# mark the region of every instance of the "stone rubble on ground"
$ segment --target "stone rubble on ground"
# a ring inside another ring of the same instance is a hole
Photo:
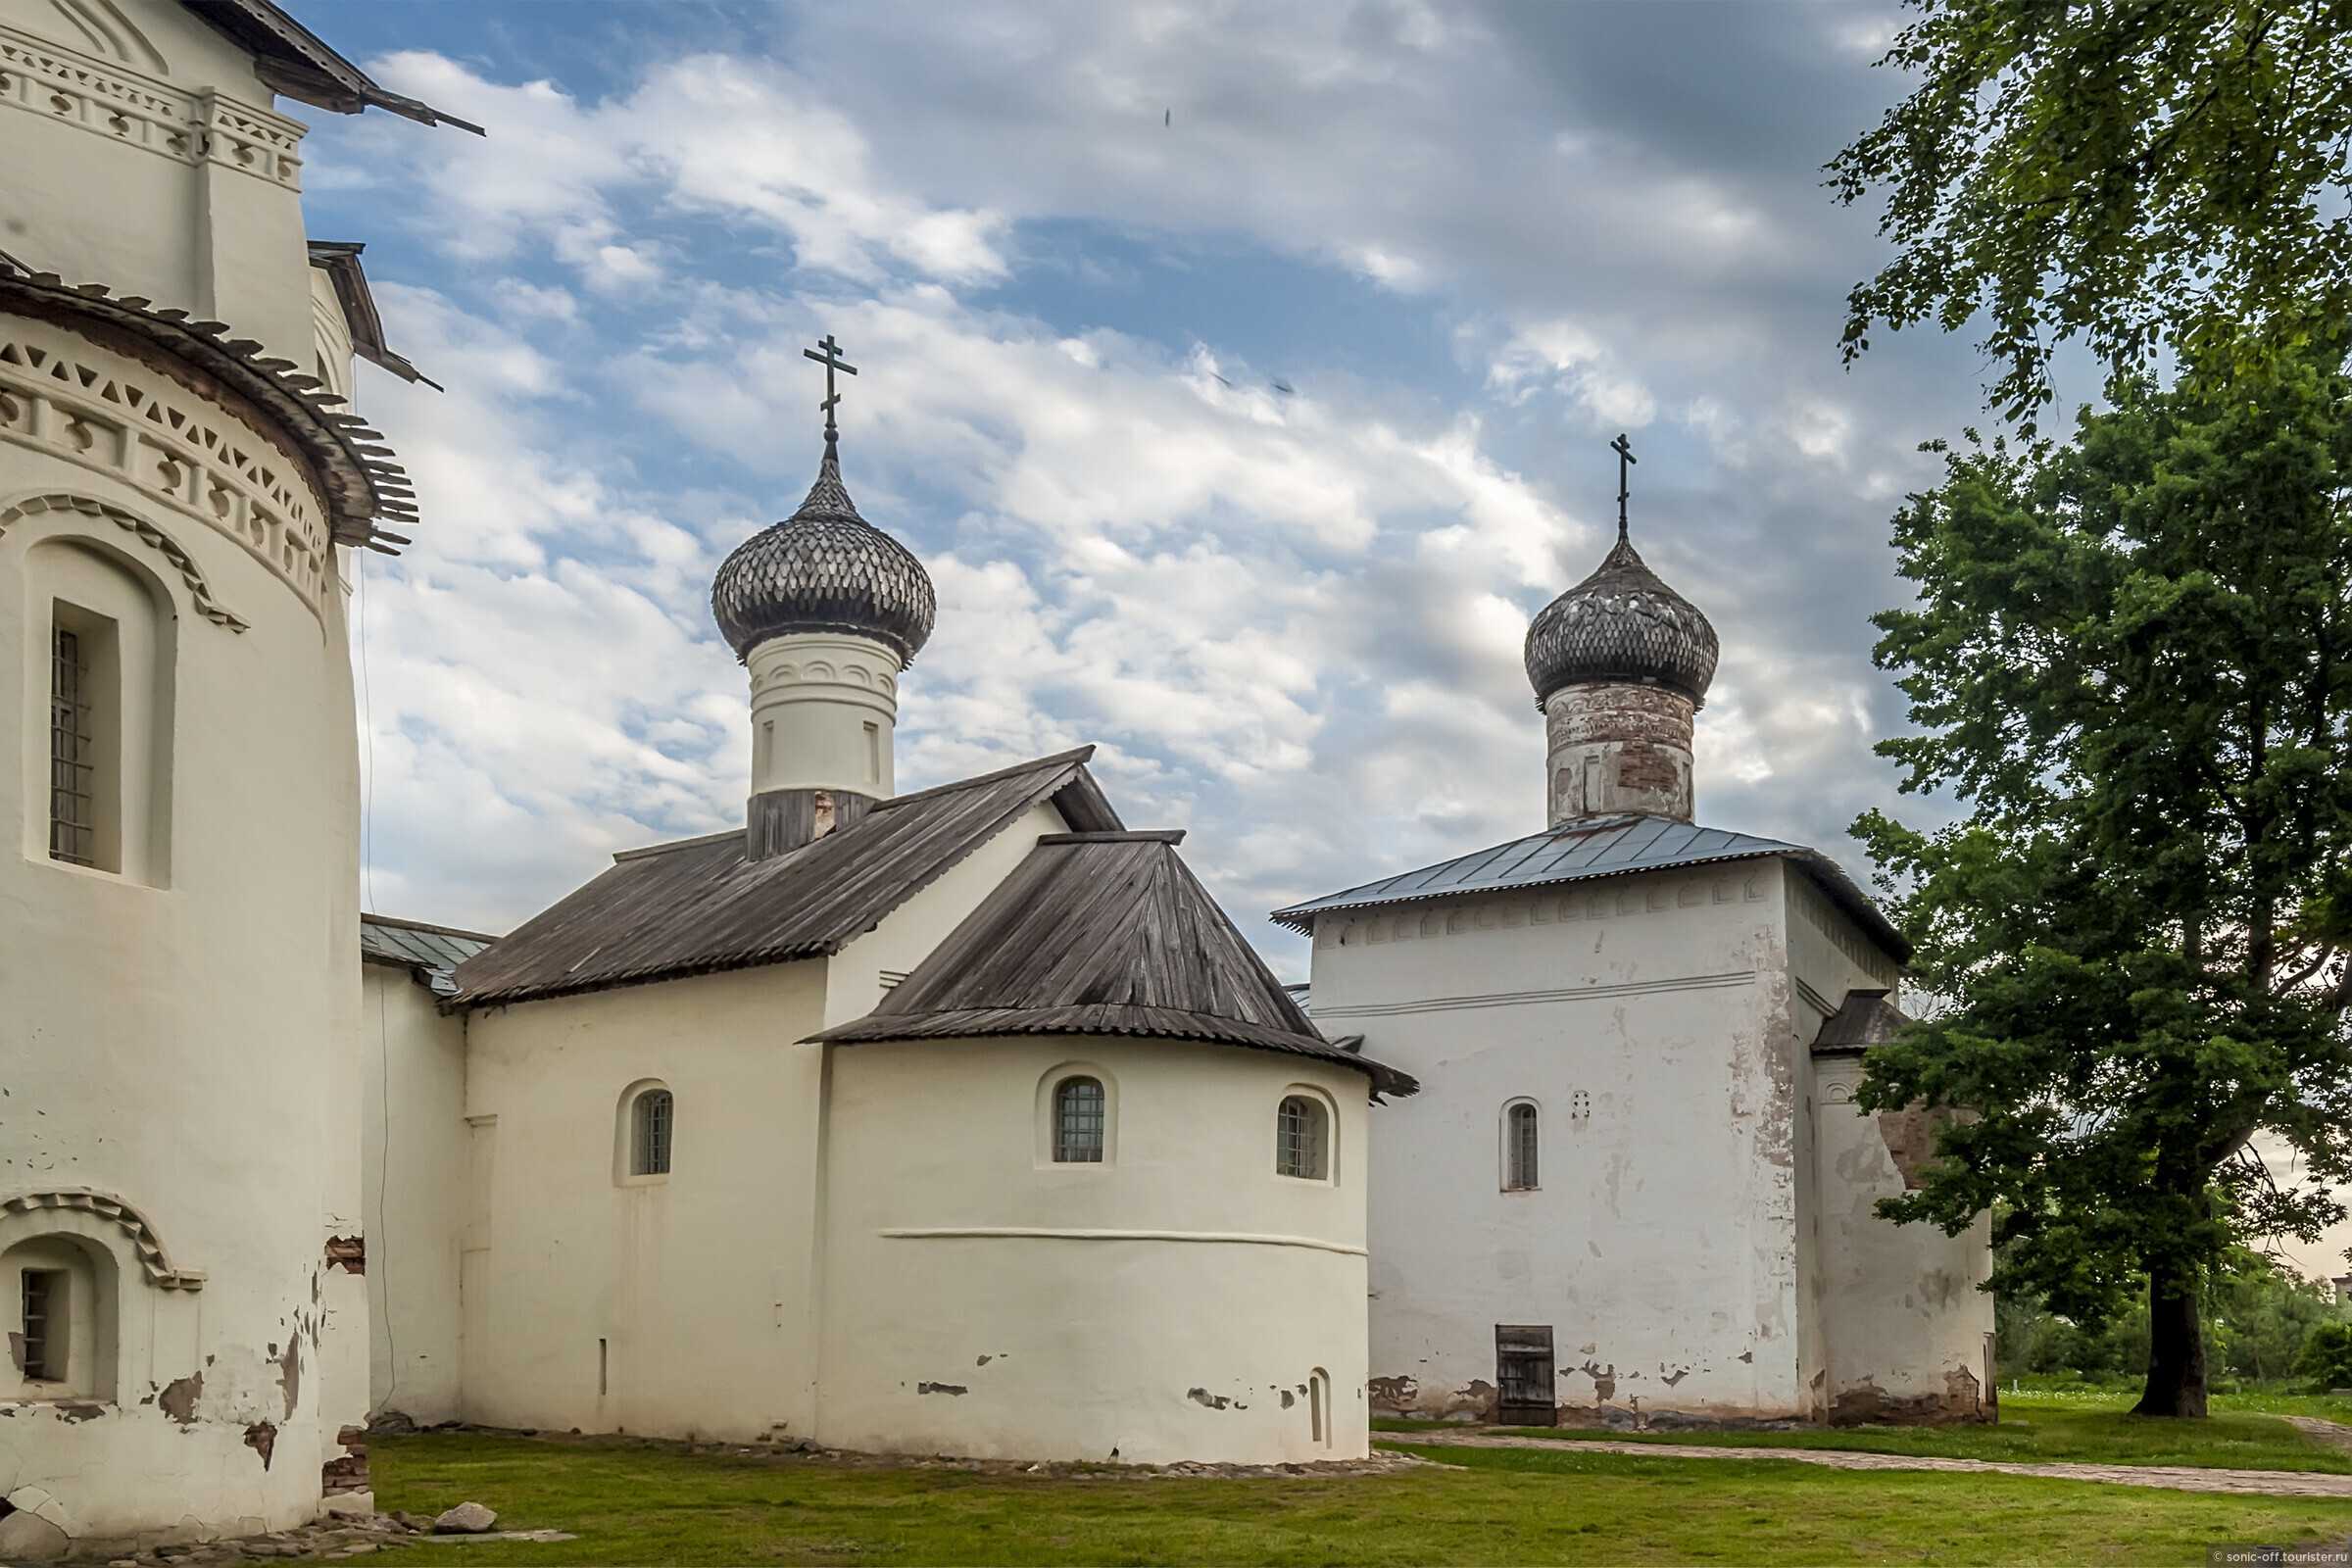
[[[567,1542],[577,1537],[553,1529],[496,1531],[485,1524],[470,1532],[435,1534],[435,1523],[404,1513],[390,1514],[355,1514],[323,1519],[310,1526],[251,1537],[168,1544],[107,1560],[106,1568],[213,1568],[218,1565],[269,1562],[291,1559],[344,1561],[375,1553],[388,1544],[437,1545],[488,1541]],[[460,1506],[478,1510],[482,1518],[495,1520],[495,1513],[476,1502]]]
[[[432,1531],[440,1535],[462,1534],[472,1535],[486,1533],[495,1526],[497,1516],[495,1511],[476,1501],[466,1500],[441,1513],[433,1522]]]

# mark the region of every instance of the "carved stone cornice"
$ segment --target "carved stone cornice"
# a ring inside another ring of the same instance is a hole
[[[263,107],[245,104],[216,89],[190,94],[115,64],[98,62],[13,29],[0,26],[0,107],[31,113],[189,167],[210,163],[299,191],[303,125]]]
[[[34,391],[88,403],[102,425],[123,424],[124,397],[139,396],[139,429],[184,445],[206,468],[233,470],[266,508],[291,509],[309,494],[314,522],[335,542],[391,553],[408,538],[381,525],[415,519],[414,490],[377,430],[340,409],[345,400],[322,390],[323,383],[284,360],[267,357],[257,342],[232,337],[228,327],[90,283],[74,285],[0,255],[0,318],[12,313],[29,319],[7,330],[42,347],[44,365],[15,367],[41,379]],[[219,526],[234,501],[197,489],[194,476],[157,471],[152,477],[171,504]],[[95,354],[135,372],[112,377],[83,360]],[[265,530],[246,539],[277,551],[285,537]],[[293,545],[318,550],[324,564],[323,544],[297,532]],[[287,576],[297,564],[281,553],[271,568]],[[230,440],[223,421],[248,432],[243,440]]]
[[[198,521],[235,542],[323,619],[326,590],[336,575],[317,482],[273,443],[223,408],[198,399],[140,362],[98,345],[56,323],[0,315],[0,442],[25,447],[121,480],[164,509]]]

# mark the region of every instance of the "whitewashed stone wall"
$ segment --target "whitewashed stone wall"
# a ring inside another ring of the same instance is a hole
[[[0,1250],[52,1225],[57,1198],[89,1194],[104,1221],[82,1239],[111,1273],[116,1371],[109,1399],[21,1401],[0,1424],[0,1491],[18,1510],[0,1523],[0,1556],[272,1528],[314,1517],[342,1428],[364,1417],[365,1377],[339,1387],[365,1308],[359,1281],[327,1261],[327,1240],[360,1230],[356,1063],[356,758],[343,613],[331,551],[303,562],[191,514],[159,466],[97,462],[55,441],[57,399],[46,422],[0,426],[0,729],[17,760],[0,771],[0,813],[17,848],[0,859],[0,1017],[12,1088],[0,1124]],[[68,578],[94,568],[142,594],[151,608],[152,678],[124,681],[123,753],[140,806],[124,825],[120,869],[85,869],[50,859],[46,844],[48,646],[53,596],[85,597]],[[185,398],[162,373],[89,345],[71,345],[128,396]],[[289,465],[273,472],[289,511],[321,515],[310,477]],[[62,328],[0,316],[0,342],[55,341]],[[199,411],[248,449],[275,451],[267,437],[219,409]],[[151,1244],[171,1267],[149,1268]]]
[[[374,1409],[399,1412],[423,1425],[462,1416],[461,1258],[471,1133],[466,1120],[465,1020],[437,1011],[432,991],[401,967],[368,963],[363,970],[360,1045],[361,1132],[365,1162],[370,1345],[366,1386]]]
[[[1027,1039],[838,1046],[832,1070],[820,1440],[854,1448],[1064,1460],[1282,1462],[1361,1457],[1368,1447],[1365,1361],[1367,1085],[1361,1072],[1272,1053],[1165,1040]],[[1051,1162],[1051,1083],[1073,1071],[1098,1078],[1108,1091],[1108,1156],[1101,1165]],[[1292,1093],[1321,1101],[1337,1133],[1331,1180],[1314,1181],[1276,1174],[1276,1107]]]
[[[1366,1053],[1420,1077],[1422,1093],[1381,1112],[1373,1154],[1370,1386],[1377,1411],[1483,1419],[1494,1411],[1496,1325],[1550,1325],[1554,1334],[1557,1404],[1610,1419],[1670,1412],[1712,1418],[1800,1416],[1793,1118],[1781,865],[1762,860],[1484,898],[1434,902],[1318,922],[1313,952],[1315,1018],[1326,1033],[1363,1032]],[[1499,1128],[1506,1102],[1531,1099],[1542,1112],[1541,1181],[1535,1191],[1502,1192]]]

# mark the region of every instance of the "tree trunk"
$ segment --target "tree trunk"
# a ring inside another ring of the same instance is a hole
[[[2143,1394],[2132,1413],[2147,1416],[2205,1418],[2207,1412],[2206,1356],[2195,1278],[2158,1267],[2150,1275],[2150,1354]]]

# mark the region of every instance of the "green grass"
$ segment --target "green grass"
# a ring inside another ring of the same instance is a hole
[[[2352,1535],[2352,1502],[2211,1495],[1992,1476],[1837,1472],[1769,1461],[1646,1459],[1575,1449],[1420,1450],[1447,1467],[1396,1476],[1254,1480],[1095,1480],[736,1458],[629,1446],[452,1434],[374,1439],[370,1453],[379,1507],[428,1514],[471,1497],[499,1509],[502,1527],[566,1529],[579,1538],[564,1544],[480,1543],[404,1549],[410,1568],[422,1564],[1196,1564],[1783,1563],[2202,1563],[2214,1544],[2340,1542]]]
[[[2282,1385],[2241,1387],[2209,1396],[2213,1411],[2307,1415],[2352,1423],[2352,1398],[2317,1394]],[[2017,1380],[2025,1397],[2126,1409],[2137,1399],[2141,1388],[2136,1380],[2093,1382],[2066,1376],[2027,1375]],[[2012,1396],[2004,1392],[2004,1407]]]
[[[2003,1395],[1996,1425],[1882,1426],[1745,1432],[1628,1432],[1602,1429],[1557,1428],[1510,1429],[1524,1435],[1572,1442],[1595,1440],[1695,1445],[1708,1446],[1824,1449],[2030,1462],[2072,1462],[2283,1470],[2352,1474],[2352,1454],[2318,1444],[2271,1414],[2236,1411],[2216,1414],[2201,1422],[2141,1418],[2127,1414],[2129,1400],[2109,1394],[2097,1399]],[[1401,1436],[1435,1427],[1436,1423],[1382,1421],[1375,1424],[1384,1432]]]

